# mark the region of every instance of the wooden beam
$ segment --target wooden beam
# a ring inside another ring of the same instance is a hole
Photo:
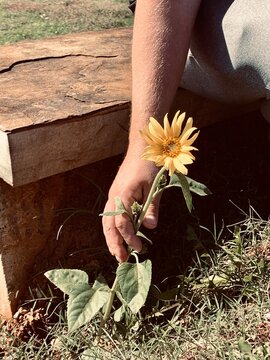
[[[32,182],[53,175],[71,170],[87,164],[119,154],[125,151],[127,142],[129,111],[129,106],[118,106],[113,110],[100,114],[87,115],[76,118],[71,121],[67,121],[37,126],[33,128],[9,133],[8,135],[10,156],[10,161],[12,164],[12,173],[5,177],[5,181],[13,186],[17,186]]]

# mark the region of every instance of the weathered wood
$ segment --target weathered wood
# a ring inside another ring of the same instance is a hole
[[[107,113],[81,116],[69,121],[44,125],[35,127],[29,131],[28,129],[11,133],[7,135],[10,152],[10,161],[12,164],[12,172],[5,171],[5,177],[2,175],[5,181],[12,185],[18,186],[35,181],[56,174],[60,173],[106,158],[119,154],[125,150],[127,142],[129,111],[129,107],[119,106]]]
[[[99,111],[114,105],[125,104],[130,101],[130,52],[131,34],[130,29],[108,31],[69,35],[45,40],[25,42],[1,47],[0,69],[0,131],[12,131],[59,120],[66,119]]]
[[[51,228],[56,211],[63,194],[64,181],[63,177],[58,176],[30,184],[21,187],[13,188],[0,179],[0,316],[11,317],[16,307],[17,301],[20,297],[20,292],[24,289],[25,283],[29,275],[36,256],[42,249],[46,243],[51,232]]]

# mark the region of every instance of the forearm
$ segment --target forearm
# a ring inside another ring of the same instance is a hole
[[[182,76],[189,46],[193,26],[201,0],[137,0],[133,37],[132,58],[132,115],[130,131],[130,139],[129,152],[138,154],[144,146],[143,142],[138,135],[138,131],[144,127],[151,115],[160,120],[169,110]]]

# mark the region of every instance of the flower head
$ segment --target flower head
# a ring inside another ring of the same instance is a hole
[[[157,166],[164,166],[169,172],[170,176],[176,171],[186,175],[188,171],[185,165],[193,163],[195,158],[191,152],[191,150],[197,150],[195,147],[191,146],[200,132],[193,133],[198,128],[192,127],[193,123],[192,117],[187,119],[185,126],[182,131],[182,127],[185,117],[185,113],[180,114],[179,110],[175,115],[171,125],[170,125],[167,113],[164,118],[164,127],[161,126],[158,121],[151,117],[148,125],[141,132],[142,137],[144,138],[148,145],[145,149],[141,158],[155,162]]]

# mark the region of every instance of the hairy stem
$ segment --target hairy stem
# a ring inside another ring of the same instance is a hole
[[[163,166],[157,174],[154,180],[149,193],[146,201],[144,205],[143,206],[142,210],[135,226],[136,233],[138,231],[142,223],[149,206],[153,200],[154,194],[155,194],[157,185],[161,177],[166,170]]]
[[[110,290],[110,296],[107,304],[106,309],[101,322],[97,336],[95,340],[95,343],[98,344],[101,338],[101,337],[103,330],[104,327],[110,315],[114,298],[115,297],[116,289],[118,284],[117,277],[116,277],[113,284],[111,289]]]

